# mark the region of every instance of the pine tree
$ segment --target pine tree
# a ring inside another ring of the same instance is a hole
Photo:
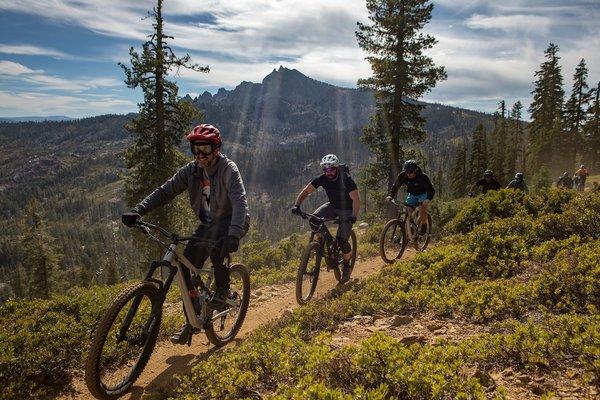
[[[46,224],[40,212],[40,204],[33,199],[27,204],[23,219],[23,234],[21,238],[24,256],[23,267],[27,275],[28,295],[31,298],[48,298],[51,291],[51,275],[57,268],[60,257],[54,244],[55,240],[47,230]]]
[[[371,65],[373,76],[358,82],[360,87],[373,90],[377,104],[377,116],[372,122],[372,126],[382,125],[383,129],[365,129],[364,140],[375,153],[380,163],[387,165],[388,177],[389,186],[400,170],[400,164],[404,157],[403,143],[421,141],[425,138],[424,121],[420,114],[423,106],[414,101],[430,90],[440,80],[446,77],[444,68],[435,66],[432,59],[422,52],[434,46],[437,41],[434,37],[419,33],[430,19],[433,6],[428,0],[367,0],[366,4],[369,14],[370,26],[359,22],[356,34],[359,46],[370,55],[366,58]],[[382,138],[370,138],[374,135]]]
[[[532,121],[529,126],[529,170],[534,171],[542,165],[553,166],[557,173],[556,162],[556,156],[560,153],[559,139],[556,135],[562,131],[562,113],[564,98],[564,91],[562,87],[563,80],[560,67],[558,53],[559,49],[557,45],[551,43],[545,52],[546,61],[541,64],[540,70],[535,73],[537,80],[534,84],[533,99],[529,109]]]
[[[504,181],[506,177],[505,164],[506,150],[507,142],[506,138],[507,134],[506,121],[506,105],[504,100],[500,100],[498,111],[495,115],[494,122],[494,128],[492,134],[491,159],[491,163],[492,169],[500,181]]]
[[[513,106],[510,115],[510,119],[508,133],[509,142],[507,146],[506,161],[506,172],[507,178],[513,175],[517,172],[521,172],[526,173],[526,158],[525,135],[522,117],[523,104],[518,100]]]
[[[583,129],[586,123],[586,112],[589,108],[589,104],[592,98],[592,92],[590,92],[587,83],[588,70],[583,58],[576,68],[573,79],[573,86],[570,98],[565,104],[564,121],[565,132],[562,143],[562,152],[563,156],[561,164],[565,170],[572,170],[575,166],[577,154],[582,155],[584,130]]]
[[[125,127],[133,135],[133,142],[125,153],[125,159],[129,174],[126,179],[125,186],[127,201],[130,206],[135,205],[174,174],[176,170],[184,164],[185,158],[177,149],[185,133],[190,127],[193,120],[199,118],[198,111],[189,103],[182,100],[178,95],[178,86],[173,82],[166,79],[170,71],[182,68],[208,73],[210,68],[191,63],[189,54],[180,58],[175,55],[167,41],[174,38],[165,34],[163,30],[162,0],[157,0],[157,5],[152,12],[154,32],[143,45],[141,54],[130,48],[131,68],[119,63],[126,75],[125,82],[129,88],[141,88],[144,95],[144,102],[139,105],[139,116]],[[153,211],[150,217],[169,230],[175,228],[178,216],[177,201]]]
[[[452,170],[451,187],[451,191],[453,198],[464,197],[466,191],[467,183],[466,153],[466,145],[464,141],[459,146],[455,158],[455,162]]]
[[[597,88],[592,90],[591,95],[594,99],[594,101],[587,111],[587,122],[583,130],[583,147],[584,151],[583,158],[584,163],[588,163],[597,172],[600,168],[600,82],[598,82]]]
[[[471,154],[469,159],[468,178],[470,182],[473,182],[480,178],[481,176],[488,167],[488,155],[486,133],[485,127],[480,123],[473,132]]]

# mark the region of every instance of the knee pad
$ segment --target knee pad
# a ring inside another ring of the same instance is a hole
[[[344,254],[349,253],[351,250],[351,246],[348,240],[344,240],[343,238],[337,237],[336,238],[339,247]]]

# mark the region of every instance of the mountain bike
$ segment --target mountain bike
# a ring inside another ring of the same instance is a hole
[[[382,231],[380,239],[380,254],[383,260],[387,263],[392,263],[396,260],[401,258],[408,244],[412,243],[414,247],[417,251],[424,251],[429,244],[432,224],[431,216],[428,214],[427,232],[423,235],[419,234],[419,211],[418,207],[421,203],[419,202],[416,207],[403,202],[404,207],[398,211],[397,217],[387,222]],[[398,207],[400,205],[391,199],[391,203]]]
[[[308,244],[302,256],[300,264],[298,268],[296,282],[296,301],[301,305],[308,303],[312,297],[315,291],[319,276],[321,264],[321,260],[324,259],[327,271],[333,270],[335,278],[339,283],[341,280],[341,273],[340,268],[343,264],[343,256],[336,240],[328,230],[326,223],[331,222],[339,223],[339,218],[325,218],[312,214],[301,212],[300,216],[304,219],[308,219],[311,230],[311,232]],[[350,266],[352,272],[356,259],[357,240],[354,232],[352,229],[350,236],[351,253]]]
[[[219,241],[212,241],[192,236],[183,237],[152,224],[139,220],[135,226],[166,250],[162,260],[152,262],[144,280],[130,284],[114,299],[94,331],[85,369],[85,381],[92,395],[101,399],[116,399],[128,391],[144,369],[156,344],[160,328],[163,306],[170,287],[174,279],[179,287],[185,311],[190,324],[198,331],[203,330],[210,342],[217,346],[223,346],[235,337],[242,325],[248,308],[250,293],[250,280],[246,267],[240,264],[231,264],[231,258]],[[215,289],[213,268],[207,260],[203,268],[195,267],[178,249],[178,244],[195,241],[209,249],[219,249],[226,260],[226,265],[230,272],[231,287],[224,306],[217,311],[207,304]],[[163,267],[169,268],[168,276],[164,280],[153,278],[156,270]],[[192,272],[191,285],[195,291],[187,284],[182,273],[184,267]],[[169,239],[164,242],[161,235]],[[187,344],[191,345],[191,334]]]

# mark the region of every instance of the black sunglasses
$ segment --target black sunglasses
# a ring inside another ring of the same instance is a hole
[[[213,152],[214,148],[212,144],[202,143],[192,143],[191,146],[191,150],[194,155],[198,155],[201,154],[205,155],[209,155]]]

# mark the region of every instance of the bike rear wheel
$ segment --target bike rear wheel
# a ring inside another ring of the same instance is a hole
[[[227,301],[226,313],[213,320],[211,314],[211,320],[206,324],[205,333],[210,342],[219,347],[224,345],[233,340],[243,324],[248,309],[250,294],[250,279],[249,274],[245,266],[241,264],[235,264],[230,267],[230,292]],[[218,314],[222,312],[214,311]]]
[[[431,215],[428,214],[427,217],[428,217],[428,221],[426,233],[423,235],[419,235],[416,245],[416,250],[419,251],[424,251],[427,247],[430,241],[432,222]],[[417,213],[417,222],[418,220],[418,211]]]
[[[403,221],[400,219],[392,219],[385,224],[380,237],[380,255],[384,262],[390,264],[402,257],[404,251],[406,247],[406,241],[404,231]]]
[[[144,369],[155,346],[159,332],[162,314],[162,303],[158,288],[152,282],[138,282],[129,286],[120,293],[107,310],[97,326],[93,336],[85,368],[85,380],[88,388],[93,396],[103,399],[116,399],[128,391]]]
[[[315,291],[320,271],[321,254],[319,242],[310,242],[304,252],[302,256],[300,264],[298,268],[296,280],[296,300],[299,305],[304,305],[310,301]]]

